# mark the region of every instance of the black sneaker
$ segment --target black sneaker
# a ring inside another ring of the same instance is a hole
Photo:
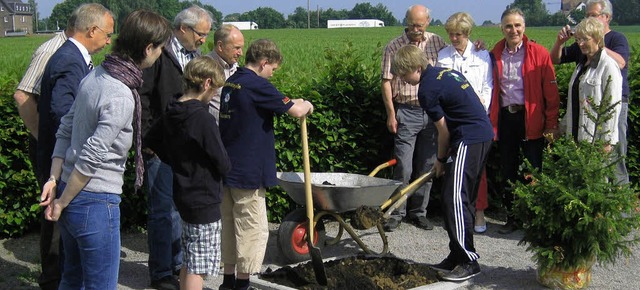
[[[475,261],[467,262],[457,265],[451,271],[446,273],[440,272],[439,273],[442,279],[447,281],[458,282],[464,281],[469,279],[477,275],[481,272],[479,265],[476,260]]]
[[[434,226],[433,225],[427,218],[423,216],[419,216],[419,217],[412,218],[411,221],[416,227],[426,230],[433,230]]]
[[[506,224],[501,227],[498,231],[499,234],[510,234],[517,230],[518,228],[517,224],[515,222],[509,221]]]
[[[385,232],[390,232],[394,231],[400,224],[402,222],[393,218],[390,218],[385,224],[383,228]]]
[[[180,286],[178,280],[173,277],[173,275],[169,275],[157,280],[151,282],[150,286],[154,289],[163,290],[179,290]]]
[[[428,266],[437,271],[448,272],[454,269],[456,265],[451,259],[447,258],[446,257],[443,261],[438,264],[436,264],[430,265]]]

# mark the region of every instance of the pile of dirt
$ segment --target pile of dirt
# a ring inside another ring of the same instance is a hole
[[[301,289],[388,289],[397,290],[413,288],[438,282],[435,271],[425,264],[412,263],[398,258],[392,257],[356,256],[324,262],[328,282],[328,286],[321,286],[316,282],[314,270],[311,261],[294,267],[286,266],[274,271],[268,269],[264,274],[260,275],[261,279],[280,285]]]

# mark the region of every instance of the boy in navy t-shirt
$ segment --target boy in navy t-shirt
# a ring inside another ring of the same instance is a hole
[[[448,233],[450,253],[442,262],[433,266],[444,280],[455,281],[464,281],[480,273],[480,268],[477,262],[479,256],[476,252],[473,240],[474,217],[478,183],[493,139],[493,130],[484,108],[470,84],[462,74],[451,69],[439,68],[431,66],[423,52],[417,47],[410,45],[402,48],[397,52],[392,62],[392,72],[410,84],[420,84],[418,94],[419,102],[428,115],[434,122],[438,131],[438,149],[437,160],[434,166],[437,176],[444,176],[442,196],[445,218],[445,227]]]
[[[224,182],[222,209],[222,261],[224,265],[224,279],[220,289],[246,289],[249,285],[249,274],[260,272],[268,238],[268,227],[265,198],[266,188],[277,185],[275,143],[273,128],[273,115],[286,113],[294,117],[299,118],[312,113],[313,107],[310,102],[299,99],[290,99],[278,91],[268,80],[279,66],[282,60],[281,52],[271,40],[261,39],[252,43],[246,52],[246,65],[235,72],[227,81],[222,91],[219,120],[219,124],[222,140],[231,161],[232,169],[226,176]]]

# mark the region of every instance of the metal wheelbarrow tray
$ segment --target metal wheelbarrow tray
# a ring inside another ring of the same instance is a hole
[[[346,173],[315,173],[311,172],[313,202],[316,210],[333,211],[331,212],[341,213],[352,211],[361,206],[368,206],[377,207],[387,200],[395,190],[402,182],[394,180],[374,177],[365,175]],[[305,205],[304,184],[303,174],[294,172],[278,172],[279,184],[298,205]]]

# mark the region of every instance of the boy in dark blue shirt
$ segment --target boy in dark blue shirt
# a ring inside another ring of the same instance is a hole
[[[399,49],[392,62],[392,72],[408,83],[415,85],[420,84],[418,94],[420,105],[434,122],[438,132],[438,149],[437,160],[434,166],[437,176],[444,176],[442,199],[445,217],[445,228],[448,232],[450,253],[441,263],[432,266],[445,281],[464,281],[480,273],[480,268],[477,262],[479,256],[475,250],[473,239],[474,217],[478,183],[493,139],[493,130],[489,119],[478,97],[469,83],[463,75],[451,69],[437,68],[429,65],[425,54],[417,47],[409,45]]]
[[[279,66],[282,60],[281,52],[271,40],[261,39],[252,43],[246,52],[246,65],[235,72],[227,81],[222,91],[219,118],[219,124],[222,140],[230,158],[232,169],[226,176],[224,182],[222,209],[222,261],[224,265],[224,280],[219,289],[245,290],[249,285],[249,274],[260,272],[268,238],[268,228],[265,197],[266,188],[277,185],[275,143],[273,120],[275,114],[287,114],[299,118],[312,113],[313,107],[310,102],[299,99],[290,99],[278,91],[268,80]]]

